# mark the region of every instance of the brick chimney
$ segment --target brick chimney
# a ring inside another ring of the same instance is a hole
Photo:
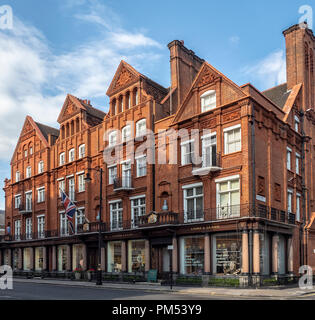
[[[296,84],[303,83],[303,105],[304,109],[314,108],[315,94],[314,90],[315,86],[314,67],[314,61],[315,39],[313,32],[308,27],[307,23],[303,23],[292,26],[283,32],[286,42],[286,48],[287,80],[288,90],[292,89]]]
[[[182,102],[192,84],[193,80],[203,64],[204,60],[200,58],[191,50],[187,49],[184,45],[184,41],[175,40],[168,44],[168,46],[170,53],[171,83],[171,89],[177,88],[176,94],[178,98],[173,100],[177,102],[173,107],[173,112],[175,112],[178,107]]]

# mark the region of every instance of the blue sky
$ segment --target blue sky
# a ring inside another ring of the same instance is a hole
[[[10,176],[10,160],[26,115],[30,114],[35,120],[57,127],[56,121],[67,92],[91,101],[94,106],[107,112],[108,100],[105,93],[121,58],[125,60],[141,72],[167,88],[169,85],[169,52],[166,44],[175,39],[184,40],[186,46],[222,72],[239,85],[250,82],[258,88],[263,90],[285,81],[285,45],[282,31],[288,27],[299,22],[299,6],[313,4],[305,1],[214,1],[207,0],[185,1],[159,1],[137,0],[133,1],[77,0],[0,0],[0,5],[11,5],[14,17],[12,30],[0,30],[0,180]],[[4,193],[0,191],[0,208],[4,208]]]

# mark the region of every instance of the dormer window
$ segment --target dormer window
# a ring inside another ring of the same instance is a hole
[[[216,94],[215,90],[210,90],[201,95],[201,111],[204,112],[214,109],[216,106]]]
[[[114,146],[117,144],[117,133],[118,132],[114,131],[110,133],[108,137],[109,143],[109,147]]]

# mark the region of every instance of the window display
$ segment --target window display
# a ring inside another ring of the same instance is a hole
[[[214,237],[215,241],[214,242],[214,270],[216,274],[229,275],[237,275],[241,273],[241,238],[236,234],[232,234],[228,235],[218,235]]]
[[[134,241],[129,241],[128,248],[128,255],[129,259],[128,264],[128,271],[131,272],[144,272],[145,270],[145,241],[143,240],[132,240]]]
[[[122,268],[122,242],[109,242],[108,245],[108,272],[112,272],[116,273],[121,272]]]
[[[199,236],[197,237],[186,237],[181,239],[181,274],[193,274],[198,275],[203,274],[204,270],[204,236]]]
[[[38,270],[38,271],[43,269],[43,248],[40,247],[35,249],[35,269]]]

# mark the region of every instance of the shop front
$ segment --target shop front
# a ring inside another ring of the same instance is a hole
[[[180,273],[184,275],[202,275],[204,272],[204,264],[205,256],[204,252],[205,246],[205,239],[204,235],[200,236],[193,236],[183,237],[179,239],[180,247]]]
[[[107,249],[107,271],[110,272],[114,273],[118,273],[122,271],[122,242],[120,241],[115,241],[111,242],[108,242]]]
[[[42,247],[38,247],[36,248],[35,249],[35,270],[37,271],[41,271],[43,270],[44,256],[44,248]]]
[[[84,249],[85,251],[84,245],[80,244],[76,244],[78,245],[73,245],[72,250],[72,266],[73,270],[78,269],[84,269],[85,264],[84,263]]]
[[[128,241],[128,272],[144,272],[145,270],[146,257],[145,254],[145,240],[132,240]]]
[[[31,265],[31,248],[24,248],[23,253],[23,270],[27,271],[31,270],[32,266]]]
[[[59,246],[58,249],[58,271],[66,271],[67,269],[67,247],[65,246]]]

